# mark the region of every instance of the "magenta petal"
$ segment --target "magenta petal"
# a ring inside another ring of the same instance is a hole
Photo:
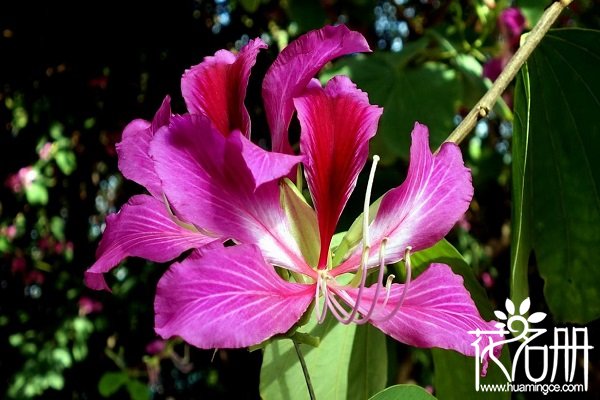
[[[248,140],[236,132],[226,139],[214,129],[207,118],[201,115],[174,116],[169,127],[159,131],[151,145],[151,153],[155,161],[155,168],[163,183],[163,190],[178,216],[221,237],[230,238],[239,243],[257,244],[270,263],[309,274],[312,270],[305,263],[291,234],[285,214],[280,203],[280,191],[275,170],[286,176],[291,172],[282,166],[291,166],[289,156],[278,155],[289,159],[282,161],[273,156],[257,156],[262,150],[249,144]],[[273,172],[264,167],[264,160],[274,163]],[[256,155],[256,159],[245,160],[244,156]],[[257,182],[267,182],[257,187]]]
[[[251,68],[255,63],[259,50],[268,47],[261,39],[253,39],[236,54],[226,50],[219,50],[214,56],[205,58],[203,62],[193,67],[185,73],[182,79],[182,94],[190,113],[200,113],[207,116],[224,136],[228,136],[233,129],[238,129],[246,136],[250,136],[250,119],[244,103]]]
[[[402,185],[389,191],[383,196],[378,212],[370,227],[371,246],[371,257],[368,265],[379,265],[379,247],[384,238],[388,240],[385,250],[385,263],[390,264],[403,259],[406,247],[411,246],[413,251],[418,251],[432,246],[445,236],[467,210],[473,195],[470,171],[464,165],[459,147],[452,143],[443,144],[438,155],[433,155],[429,147],[427,126],[417,123],[413,130],[408,175]],[[362,247],[359,246],[351,257],[334,270],[336,275],[356,269],[360,261]]]
[[[273,181],[282,177],[288,176],[295,166],[304,160],[304,156],[297,156],[267,151],[256,145],[246,138],[242,136],[239,131],[234,131],[228,141],[228,149],[227,153],[230,160],[240,160],[235,162],[245,163],[249,174],[251,175],[254,182],[254,187],[256,188],[267,182]]]
[[[179,336],[189,343],[200,348],[237,348],[255,345],[275,335],[287,332],[300,318],[307,309],[314,296],[314,286],[286,282],[277,275],[273,267],[265,262],[259,249],[252,245],[238,245],[204,252],[202,256],[194,255],[180,263],[174,264],[159,281],[155,302],[155,331],[164,338]]]
[[[453,273],[446,264],[433,264],[410,284],[406,297],[399,311],[390,318],[385,319],[395,308],[404,291],[404,284],[393,284],[390,297],[385,309],[378,308],[370,322],[387,334],[399,341],[412,346],[427,348],[435,347],[454,350],[468,356],[475,356],[475,347],[471,345],[476,341],[477,337],[467,332],[479,330],[484,331],[497,331],[496,321],[488,322],[482,319],[468,291],[464,288],[462,277]],[[359,310],[364,315],[371,306],[375,292],[375,285],[363,291],[363,296]],[[501,340],[503,336],[483,334],[484,339],[480,342],[481,350],[489,343],[489,337],[495,342]],[[378,304],[383,305],[386,290],[380,290]],[[355,302],[358,289],[351,289],[348,293]],[[501,346],[497,346],[494,353],[497,357],[501,350]]]
[[[156,131],[161,127],[168,124],[171,114],[170,105],[170,99],[168,95],[163,101],[152,122],[139,119],[134,120],[126,126],[123,132],[121,142],[117,143],[116,148],[119,157],[118,162],[119,169],[126,178],[136,182],[143,186],[156,198],[162,198],[161,182],[154,170],[153,162],[148,153],[149,149],[149,144]]]
[[[293,154],[292,150],[288,140],[288,127],[292,117],[294,109],[292,100],[303,92],[309,82],[326,63],[338,57],[355,52],[366,52],[371,51],[365,39],[360,33],[351,31],[343,25],[338,26],[329,26],[304,34],[284,48],[266,74],[263,83],[263,96],[267,118],[271,131],[273,151]]]
[[[85,282],[88,287],[99,290],[108,288],[102,274],[109,271],[125,258],[131,256],[140,257],[157,262],[163,262],[173,259],[186,250],[202,246],[215,240],[202,234],[186,229],[174,222],[167,210],[165,204],[153,197],[146,195],[136,195],[129,200],[117,214],[112,214],[107,217],[105,230],[97,251],[97,261],[85,272]]]
[[[302,96],[294,100],[301,126],[301,153],[306,155],[305,168],[306,176],[318,218],[321,241],[321,251],[319,265],[324,266],[326,262],[331,238],[335,232],[336,226],[343,209],[355,186],[357,178],[365,163],[368,155],[368,141],[375,135],[378,122],[383,110],[378,107],[369,104],[367,94],[361,91],[346,76],[337,76],[330,80],[326,88],[311,86]]]

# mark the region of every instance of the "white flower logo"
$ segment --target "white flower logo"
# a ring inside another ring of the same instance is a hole
[[[531,303],[529,296],[528,298],[524,299],[520,305],[518,314],[515,313],[516,309],[514,304],[510,299],[506,299],[505,306],[508,315],[502,311],[498,310],[494,311],[495,316],[501,321],[507,321],[505,322],[499,322],[495,325],[498,329],[502,329],[508,326],[508,329],[514,332],[511,328],[514,321],[520,321],[525,325],[526,331],[529,324],[533,324],[541,322],[545,318],[547,314],[543,312],[536,312],[532,314],[527,318],[523,316],[529,311]]]

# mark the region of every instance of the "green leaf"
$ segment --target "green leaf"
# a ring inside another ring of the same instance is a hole
[[[542,15],[546,7],[549,3],[544,1],[536,0],[517,0],[516,5],[521,11],[525,17],[530,27],[535,26]]]
[[[126,384],[127,390],[132,400],[149,400],[151,393],[147,385],[137,380],[130,379]]]
[[[55,160],[60,170],[66,175],[70,175],[75,169],[77,165],[77,161],[74,153],[70,150],[60,150],[56,153]]]
[[[357,326],[355,335],[351,358],[348,373],[348,399],[353,399],[360,400],[368,398],[374,394],[385,388],[387,379],[387,360],[386,337],[384,333],[370,324]]]
[[[371,153],[380,155],[383,163],[389,164],[399,157],[408,160],[410,133],[416,121],[426,124],[430,130],[430,140],[433,148],[438,147],[452,130],[454,126],[453,118],[462,102],[463,86],[466,79],[461,79],[462,74],[444,64],[437,62],[427,62],[417,67],[407,65],[405,55],[401,53],[377,52],[366,56],[345,58],[335,63],[334,70],[326,72],[328,77],[337,74],[347,74],[364,91],[368,92],[370,102],[384,107],[384,112],[379,125],[378,134],[371,140]]]
[[[344,367],[349,365],[351,358],[356,329],[356,324],[345,325],[338,323],[336,319],[328,316],[322,324],[317,324],[314,312],[311,321],[301,329],[321,338],[319,347],[299,345],[305,359],[315,393],[317,399],[345,400],[348,396],[348,370]],[[304,376],[291,340],[279,340],[268,345],[264,351],[260,380],[260,395],[265,400],[306,400],[309,395]]]
[[[327,15],[319,0],[287,0],[287,9],[291,19],[298,25],[298,30],[301,32],[305,32],[314,29],[321,28],[327,21]]]
[[[60,347],[53,349],[52,356],[53,360],[59,364],[67,368],[71,366],[72,364],[72,359],[71,354],[64,348]]]
[[[434,349],[432,351],[434,361],[435,375],[434,385],[438,396],[443,399],[451,399],[461,400],[474,398],[491,399],[510,399],[510,393],[499,392],[495,393],[481,393],[475,391],[475,359],[450,350]],[[487,320],[494,319],[493,311],[485,291],[476,278],[472,270],[458,251],[447,240],[443,239],[440,242],[428,249],[414,253],[411,257],[413,268],[417,271],[423,271],[430,263],[441,263],[449,265],[453,272],[462,276],[465,285],[483,318]],[[487,376],[481,379],[481,383],[490,384],[502,384],[507,382],[500,368],[490,362]],[[505,346],[500,361],[510,370],[510,359],[507,346]]]
[[[555,320],[562,322],[586,323],[600,317],[600,269],[596,265],[600,257],[600,160],[597,153],[600,148],[600,125],[596,122],[600,111],[600,75],[597,70],[600,63],[600,32],[580,29],[551,30],[528,60],[529,94],[522,88],[515,93],[520,122],[515,125],[515,140],[517,145],[513,152],[513,159],[524,168],[514,170],[513,191],[522,183],[522,200],[514,209],[529,211],[529,235],[513,236],[513,246],[520,246],[525,251],[530,243],[535,255],[539,272],[545,282],[544,289],[546,300]],[[517,272],[524,276],[526,269],[524,253],[521,259],[512,258],[520,264],[513,267],[513,275]],[[522,75],[517,88],[527,85]],[[525,225],[527,214],[520,217]]]
[[[402,384],[389,387],[369,399],[370,400],[396,400],[400,399],[405,400],[432,400],[436,399],[436,398],[420,386],[409,384]]]
[[[258,8],[260,4],[261,0],[241,0],[240,3],[245,10],[246,11],[251,13],[255,12]]]
[[[127,382],[129,378],[125,372],[120,371],[118,372],[107,372],[103,374],[98,384],[98,389],[100,393],[103,397],[109,397],[115,393]]]
[[[481,399],[486,400],[507,400],[511,398],[511,392],[490,392],[476,391],[475,386],[475,379],[474,375],[476,371],[475,358],[465,356],[454,351],[438,349],[432,349],[435,368],[434,381],[434,386],[436,390],[436,394],[440,399],[449,400]],[[507,380],[500,368],[494,362],[490,361],[488,367],[487,375],[480,378],[480,385],[499,384],[505,384]],[[511,361],[508,347],[505,345],[502,350],[502,354],[499,360],[510,370]]]
[[[38,182],[33,182],[25,187],[25,191],[26,197],[28,202],[33,205],[43,205],[47,204],[48,200],[48,192],[46,187],[42,184]]]
[[[411,262],[413,271],[417,274],[423,271],[432,263],[442,263],[450,266],[453,272],[462,276],[466,288],[469,292],[479,311],[486,320],[490,320],[494,318],[493,311],[484,289],[481,285],[470,267],[459,252],[445,239],[442,240],[430,248],[411,254]]]
[[[59,240],[63,240],[65,239],[64,230],[65,226],[65,222],[63,218],[61,217],[55,216],[51,218],[50,225],[50,230],[54,237]]]
[[[514,106],[515,114],[512,144],[512,190],[511,229],[512,233],[511,256],[510,295],[513,303],[520,304],[529,296],[528,277],[529,259],[532,248],[531,239],[532,224],[531,215],[531,209],[525,205],[525,199],[531,199],[531,174],[525,174],[529,148],[529,132],[530,86],[527,64],[520,72],[515,88],[515,97]]]

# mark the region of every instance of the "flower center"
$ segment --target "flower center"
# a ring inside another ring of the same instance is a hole
[[[355,298],[349,295],[349,286],[339,285],[334,276],[330,274],[328,269],[317,269],[317,279],[315,293],[315,302],[318,322],[322,323],[326,317],[327,311],[331,311],[335,318],[344,324],[354,323],[363,324],[372,319],[379,320],[386,320],[392,318],[400,309],[407,295],[407,290],[411,280],[410,246],[405,250],[406,280],[403,292],[392,310],[387,315],[383,315],[391,296],[394,275],[389,276],[384,287],[383,280],[386,265],[385,258],[385,251],[388,239],[384,237],[379,245],[379,270],[377,282],[369,304],[361,306],[365,296],[366,280],[371,248],[369,234],[369,217],[370,199],[375,171],[379,158],[376,154],[373,158],[373,163],[370,171],[364,203],[363,218],[363,245],[361,261],[354,279],[358,285],[358,291]],[[338,297],[342,299],[352,307],[348,310],[339,302]],[[380,300],[381,289],[385,289],[385,297]],[[323,307],[319,304],[322,295],[324,302]],[[380,311],[374,316],[376,309]]]

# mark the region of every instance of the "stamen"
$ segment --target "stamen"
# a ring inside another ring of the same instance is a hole
[[[384,310],[388,302],[391,292],[391,286],[395,277],[395,275],[391,274],[390,274],[387,279],[385,287],[386,287],[386,297],[381,307]]]
[[[378,277],[376,283],[376,288],[370,308],[368,312],[363,319],[354,321],[359,324],[363,324],[367,322],[372,316],[376,306],[379,296],[380,290],[383,285],[379,283],[382,282],[385,268],[385,249],[388,239],[384,238],[380,244],[379,255],[380,264]]]
[[[366,282],[367,268],[367,264],[370,250],[369,246],[365,246],[363,250],[361,261],[359,268],[359,273],[361,273],[361,280],[358,288],[358,292],[355,303],[347,319],[340,319],[340,322],[344,324],[348,324],[358,319],[354,317],[356,317],[358,312],[359,306],[362,299],[362,295]]]
[[[326,279],[327,278],[323,279],[323,275],[319,270],[318,273],[316,286],[315,299],[316,305],[315,303],[318,323],[321,324],[325,319],[327,312],[327,302],[325,301],[322,309],[320,309],[319,292],[320,290],[325,297],[327,296]]]
[[[342,324],[348,324],[354,321],[358,323],[359,321],[357,316],[365,285],[368,266],[368,260],[370,255],[369,226],[370,219],[369,214],[370,202],[372,189],[376,168],[380,158],[378,155],[374,155],[366,190],[363,208],[363,249],[360,266],[357,272],[361,274],[359,288],[355,303],[350,313],[347,318],[338,318]],[[328,299],[330,305],[332,301]],[[337,302],[334,298],[333,300]]]
[[[369,215],[370,201],[374,177],[377,165],[380,159],[378,155],[373,155],[373,161],[369,175],[365,196],[363,208],[363,250],[370,245],[369,240],[369,229],[368,231],[369,223]]]
[[[412,272],[410,256],[412,248],[410,245],[406,249],[405,254],[406,278],[403,292],[398,302],[392,311],[385,317],[377,318],[378,321],[383,321],[391,319],[401,308],[405,299],[407,295],[409,284],[410,286]],[[389,296],[389,291],[384,304],[387,305],[387,301]],[[390,290],[391,293],[391,287]]]

